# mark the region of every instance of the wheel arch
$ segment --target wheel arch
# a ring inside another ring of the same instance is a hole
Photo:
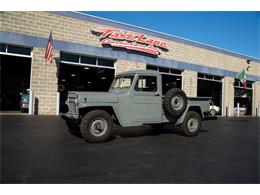
[[[204,115],[201,110],[200,106],[190,106],[188,109],[188,111],[192,111],[197,112],[200,116],[203,121]]]
[[[198,113],[200,116],[202,121],[204,116],[201,110],[200,106],[196,106],[196,105],[194,106],[188,106],[185,111],[182,115],[177,121],[176,124],[177,126],[181,125],[184,121],[186,116],[189,111],[193,111]]]
[[[120,119],[115,111],[116,110],[112,107],[114,106],[93,106],[89,107],[79,108],[79,115],[81,119],[85,114],[86,114],[91,111],[96,110],[103,110],[110,114],[114,123],[120,125],[121,125],[120,120]]]

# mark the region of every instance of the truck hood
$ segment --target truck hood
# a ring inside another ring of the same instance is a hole
[[[117,103],[118,101],[118,95],[114,93],[106,92],[75,92],[71,91],[68,93],[68,97],[69,96],[73,94],[77,94],[79,102],[85,102],[85,98],[86,98],[86,102],[92,103],[96,103],[100,102],[105,103]]]

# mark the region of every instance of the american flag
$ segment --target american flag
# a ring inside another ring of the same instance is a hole
[[[52,60],[53,52],[53,42],[52,35],[52,31],[50,31],[50,33],[46,49],[45,54],[45,58],[47,62],[50,62]]]

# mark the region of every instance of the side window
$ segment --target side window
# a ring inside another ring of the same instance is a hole
[[[135,91],[153,92],[156,92],[157,90],[157,82],[156,78],[158,77],[152,76],[139,76],[139,77],[136,83],[135,87]]]

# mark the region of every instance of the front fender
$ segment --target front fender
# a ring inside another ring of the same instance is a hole
[[[87,103],[85,104],[80,104],[78,107],[79,110],[84,110],[88,111],[96,109],[101,109],[106,111],[109,112],[110,110],[111,109],[117,120],[120,126],[121,125],[122,127],[122,120],[118,112],[117,113],[118,107],[117,109],[118,104],[110,104],[112,103],[103,104],[101,107],[100,104],[92,103]],[[78,117],[80,117],[81,113],[80,112]]]

